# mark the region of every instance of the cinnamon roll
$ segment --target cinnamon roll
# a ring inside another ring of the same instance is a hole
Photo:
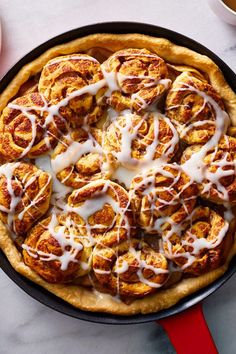
[[[70,136],[65,137],[59,142],[52,155],[52,161],[51,159],[52,168],[58,180],[67,186],[77,189],[94,180],[103,179],[109,177],[108,172],[103,171],[103,161],[102,144],[103,132],[100,130],[89,126],[80,128],[71,132]]]
[[[5,164],[0,167],[0,220],[12,231],[17,235],[24,236],[27,232],[36,222],[40,218],[46,213],[49,207],[52,188],[52,180],[49,174],[39,169],[35,166],[29,163],[21,162],[14,163],[9,163]]]
[[[85,121],[89,124],[93,123],[102,117],[105,107],[104,94],[106,90],[106,82],[103,77],[99,62],[94,58],[85,54],[74,54],[72,55],[60,56],[49,61],[43,68],[39,82],[39,92],[41,92],[50,103],[50,104],[57,113],[65,118],[73,127],[77,127],[83,125]]]
[[[22,247],[23,249],[23,258],[26,265],[27,265],[47,281],[51,283],[61,283],[70,282],[79,277],[88,273],[90,269],[91,257],[91,247],[88,247],[84,242],[83,235],[76,222],[75,218],[69,214],[63,214],[59,215],[53,214],[39,223],[31,230]]]
[[[180,300],[214,281],[224,273],[236,251],[236,245],[233,238],[235,232],[236,190],[236,130],[235,109],[236,97],[215,63],[205,56],[161,38],[129,33],[125,34],[93,34],[50,49],[20,71],[0,96],[0,247],[16,271],[81,310],[126,315],[153,313],[174,305]]]
[[[47,102],[43,96],[38,93],[33,93],[17,98],[13,101],[4,109],[0,118],[0,152],[4,157],[5,161],[13,161],[17,159],[25,157],[30,158],[34,158],[46,153],[52,149],[56,144],[61,135],[66,132],[66,125],[64,119],[53,114],[48,111]]]
[[[158,234],[161,235],[162,231],[161,226],[163,222],[169,222],[169,218],[174,223],[178,224],[188,216],[192,212],[195,205],[198,191],[196,183],[194,183],[186,173],[184,173],[180,166],[176,164],[166,164],[166,165],[155,168],[146,172],[141,173],[134,178],[131,184],[130,193],[131,206],[135,213],[137,223],[141,227],[148,233]]]
[[[216,129],[216,119],[217,111],[222,111],[222,119],[224,119],[224,126],[222,126],[222,130],[226,130],[229,122],[229,118],[225,110],[223,102],[221,98],[214,89],[202,76],[201,80],[199,76],[192,73],[188,72],[184,72],[177,77],[168,93],[166,100],[166,114],[171,120],[176,127],[182,140],[188,144],[201,143],[207,142],[215,133]]]
[[[110,91],[110,95],[107,101],[115,110],[120,111],[127,109],[130,109],[138,112],[146,109],[151,105],[156,103],[167,89],[169,88],[171,81],[168,76],[168,70],[164,60],[159,57],[155,54],[145,49],[131,49],[119,50],[109,57],[101,66],[104,76],[107,80]]]
[[[162,226],[164,231],[162,235],[163,243],[163,248],[165,255],[181,268],[186,273],[194,275],[199,275],[210,271],[218,267],[225,262],[225,255],[226,255],[232,242],[232,238],[229,232],[229,222],[219,214],[207,207],[203,207],[199,206],[182,223],[178,225],[171,223]]]
[[[197,177],[201,197],[212,201],[212,202],[221,204],[224,203],[236,204],[236,138],[230,136],[224,135],[216,146],[209,150],[205,147],[201,145],[190,145],[183,153],[181,160],[183,164],[191,158],[194,158],[194,154],[201,152],[202,149],[204,153],[202,158],[203,170],[203,174]]]
[[[93,252],[93,258],[92,265],[94,273],[99,283],[103,286],[105,290],[113,295],[119,295],[121,299],[134,298],[139,298],[154,292],[164,284],[168,277],[168,262],[164,255],[154,250],[146,243],[137,239],[133,239],[128,242],[126,241],[110,248],[99,245],[96,246]]]
[[[161,159],[165,162],[170,161],[175,154],[178,148],[179,137],[175,128],[168,118],[161,114],[152,112],[140,115],[129,113],[125,113],[112,122],[105,134],[103,148],[106,155],[107,159],[111,166],[116,167],[120,165],[130,169],[134,169],[141,166],[144,167],[156,160]]]
[[[68,198],[68,205],[65,206],[65,210],[76,215],[77,217],[77,222],[85,232],[89,241],[92,245],[98,243],[108,247],[125,240],[133,234],[133,222],[132,215],[129,204],[129,197],[127,191],[119,185],[109,180],[97,180],[86,185],[78,190],[74,190]]]

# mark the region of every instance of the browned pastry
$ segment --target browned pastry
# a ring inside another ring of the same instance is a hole
[[[113,295],[118,295],[122,298],[139,298],[154,292],[164,284],[168,277],[168,263],[164,255],[154,250],[146,243],[137,239],[131,239],[133,240],[123,242],[110,248],[104,247],[100,244],[96,246],[93,252],[93,270],[98,281],[105,289]]]
[[[36,221],[46,213],[49,207],[52,188],[52,183],[51,176],[47,173],[40,170],[35,166],[29,163],[21,162],[14,163],[8,163],[0,167],[0,220],[5,224],[17,235],[25,236],[27,232],[36,222]]]
[[[179,139],[177,131],[169,120],[169,119],[158,113],[146,113],[142,115],[127,113],[120,116],[110,124],[105,134],[103,148],[109,163],[115,167],[121,165],[130,168],[134,168],[141,164],[145,165],[161,158],[166,162],[170,161],[177,151]]]
[[[147,232],[161,235],[162,231],[161,227],[164,222],[172,222],[178,224],[186,218],[192,212],[195,205],[198,191],[196,183],[193,183],[188,175],[184,173],[179,165],[175,164],[166,164],[166,165],[144,172],[134,178],[131,184],[130,191],[130,196],[131,204],[136,216],[137,223]]]
[[[24,96],[28,94],[38,92],[38,82],[39,78],[37,74],[36,76],[35,76],[24,83],[20,88],[20,89],[17,94],[17,97]]]
[[[32,93],[25,96],[19,97],[12,102],[4,109],[0,119],[0,152],[4,157],[5,161],[13,161],[22,157],[35,158],[51,150],[56,144],[62,133],[65,133],[66,129],[66,125],[64,119],[50,114],[47,109],[47,103],[44,97],[37,93]]]
[[[212,103],[214,102],[219,108],[224,111],[224,105],[222,100],[213,87],[202,77],[193,73],[188,72],[184,72],[177,77],[168,93],[166,100],[166,114],[176,126],[182,140],[188,144],[203,143],[209,140],[214,135],[216,126],[216,112]],[[225,127],[228,123],[228,119],[225,116]],[[209,100],[205,100],[207,96]]]
[[[236,243],[232,243],[234,230],[235,178],[236,96],[226,82],[219,68],[207,57],[173,44],[167,40],[138,34],[94,34],[50,49],[23,68],[0,96],[0,123],[0,185],[0,246],[15,270],[72,305],[83,310],[126,315],[156,312],[175,304],[184,297],[208,285],[223,274],[236,250]],[[6,160],[20,163],[6,164]]]
[[[109,50],[105,48],[98,47],[94,47],[90,49],[85,53],[95,58],[101,63],[103,63],[106,59],[112,55],[112,51]]]
[[[174,82],[178,76],[184,72],[190,74],[188,75],[193,76],[197,78],[201,81],[207,81],[208,77],[208,75],[201,73],[197,70],[194,68],[190,66],[180,65],[167,64],[168,70],[169,75],[171,80],[172,81]]]
[[[103,179],[108,178],[108,173],[103,170],[103,158],[102,149],[103,131],[96,128],[88,127],[86,128],[79,128],[71,132],[70,135],[64,138],[59,142],[52,155],[52,167],[59,181],[66,185],[76,189],[94,180]]]
[[[99,62],[95,59],[85,54],[72,54],[74,55],[61,56],[50,60],[43,68],[39,82],[39,90],[46,98],[50,103],[50,105],[55,106],[59,112],[73,127],[77,127],[83,125],[85,121],[90,124],[95,122],[102,117],[105,106],[103,97],[106,90],[106,83],[103,77]]]
[[[100,243],[105,246],[109,247],[124,240],[125,240],[133,234],[133,219],[129,204],[129,197],[127,191],[119,185],[109,180],[98,180],[88,184],[81,188],[72,192],[72,193],[68,198],[68,206],[67,210],[77,215],[77,222],[87,235],[88,239],[93,243]]]
[[[68,214],[57,215],[53,214],[36,225],[30,232],[23,245],[23,257],[26,264],[48,282],[53,283],[61,283],[70,282],[79,277],[84,275],[89,272],[90,268],[91,251],[91,247],[87,247],[84,243],[83,236],[80,229],[77,225],[75,216]]]
[[[213,149],[206,151],[203,158],[204,170],[203,180],[198,183],[200,194],[203,198],[210,200],[215,203],[223,204],[224,202],[234,204],[236,203],[236,174],[235,170],[236,168],[235,164],[236,160],[236,138],[230,136],[224,135],[219,142],[219,144]],[[191,145],[183,153],[181,160],[182,164],[187,161],[196,153],[200,151],[204,147],[201,145]]]
[[[165,61],[155,54],[145,49],[137,49],[126,49],[116,52],[107,59],[102,65],[102,70],[105,77],[106,78],[111,91],[110,97],[108,99],[108,104],[118,111],[121,111],[125,109],[130,109],[138,112],[157,102],[163,94],[169,87],[171,82],[168,76],[168,70]]]
[[[197,207],[193,212],[191,216],[185,219],[186,220],[177,226],[174,224],[162,224],[163,233],[162,237],[163,241],[164,254],[187,273],[194,275],[199,275],[217,268],[224,263],[227,254],[232,243],[232,232],[229,227],[229,223],[216,212],[207,207]]]

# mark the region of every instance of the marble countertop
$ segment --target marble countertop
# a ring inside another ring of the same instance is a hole
[[[145,22],[158,25],[172,29],[191,37],[203,44],[220,56],[232,69],[236,72],[236,28],[222,22],[211,12],[205,0],[128,0],[50,0],[33,1],[29,0],[1,0],[0,7],[3,40],[0,58],[0,78],[7,69],[23,55],[44,41],[58,34],[77,27],[98,22],[120,20]],[[13,354],[69,353],[108,353],[112,350],[113,354],[146,353],[171,353],[175,352],[168,339],[161,327],[153,323],[133,326],[110,326],[87,323],[65,316],[47,308],[31,298],[20,289],[0,270],[0,354]],[[236,320],[236,282],[233,276],[222,289],[204,301],[204,312],[209,326],[217,346],[221,354],[231,354],[236,352],[236,338],[235,334]]]

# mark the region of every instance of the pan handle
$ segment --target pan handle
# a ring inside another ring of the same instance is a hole
[[[213,354],[217,354],[218,352],[206,322],[204,316],[201,303],[200,303],[178,314],[159,320],[158,323],[164,328],[168,335],[177,353],[178,354],[197,354],[202,353]]]

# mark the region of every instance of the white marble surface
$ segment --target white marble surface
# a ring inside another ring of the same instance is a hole
[[[3,45],[0,57],[0,77],[15,62],[28,51],[49,38],[68,30],[88,24],[105,21],[124,20],[137,21],[155,24],[175,30],[195,39],[209,48],[221,57],[236,71],[236,28],[221,22],[209,9],[205,0],[110,0],[42,0],[38,1],[26,0],[0,0],[0,16],[3,28]],[[21,290],[0,270],[0,354],[25,354],[32,353],[36,354],[47,353],[53,354],[60,353],[111,353],[115,354],[124,353],[175,353],[162,329],[154,323],[134,326],[109,326],[86,323],[59,314],[49,309],[32,299]],[[206,318],[220,353],[225,354],[231,354],[236,352],[236,338],[235,334],[236,320],[236,282],[234,276],[224,287],[204,302],[204,310]]]

